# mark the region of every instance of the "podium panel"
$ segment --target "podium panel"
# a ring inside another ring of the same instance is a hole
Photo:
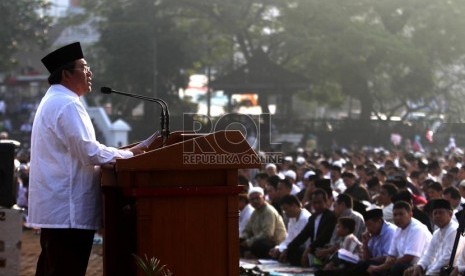
[[[177,276],[190,275],[214,275],[235,276],[239,275],[238,204],[237,194],[243,190],[243,186],[238,186],[237,173],[238,168],[257,168],[260,164],[255,152],[248,145],[241,133],[237,131],[223,131],[205,135],[198,135],[175,133],[162,148],[157,140],[150,152],[127,159],[118,160],[115,164],[103,166],[101,179],[104,208],[104,275],[143,275],[137,271],[133,254],[143,257],[156,258]],[[215,154],[236,156],[224,162],[185,162],[190,154],[203,155],[204,145],[208,145],[211,150],[206,154],[213,156],[202,160],[215,160]],[[241,157],[249,154],[247,158]]]

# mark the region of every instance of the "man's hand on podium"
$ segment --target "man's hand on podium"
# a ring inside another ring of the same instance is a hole
[[[134,154],[134,156],[144,153],[147,151],[148,147],[141,143],[138,144],[128,149],[130,151]]]
[[[159,131],[155,131],[151,136],[146,139],[135,146],[128,149],[135,155],[138,155],[146,152],[155,139],[160,136],[160,132]]]
[[[160,132],[158,130],[153,133],[153,134],[143,141],[139,143],[140,146],[145,148],[148,149],[152,143],[153,143],[156,138],[160,136]]]

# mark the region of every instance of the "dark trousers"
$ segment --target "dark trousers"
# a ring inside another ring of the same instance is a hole
[[[260,238],[255,241],[250,247],[246,247],[240,246],[240,253],[241,257],[244,257],[246,251],[249,251],[254,257],[259,258],[270,258],[269,252],[275,245],[272,241],[264,238]]]
[[[36,276],[61,276],[65,275],[72,276],[85,276],[94,238],[95,230],[71,229],[42,229],[41,231],[40,242],[42,250],[37,265]]]
[[[295,266],[301,266],[302,264],[301,259],[302,261],[302,256],[305,250],[305,248],[303,245],[297,248],[288,248],[287,257],[288,262],[292,265]]]
[[[371,276],[366,271],[370,265],[379,265],[382,263],[369,260],[365,261],[361,261],[356,264],[354,264],[346,263],[346,267],[342,269],[338,269],[326,271],[322,270],[318,270],[315,272],[315,276]],[[372,276],[385,276],[389,275],[388,271],[384,271],[386,272],[372,274]]]

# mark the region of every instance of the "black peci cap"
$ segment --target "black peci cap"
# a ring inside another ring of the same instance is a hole
[[[449,201],[444,199],[436,199],[432,201],[432,209],[441,209],[452,210],[452,209],[451,205]]]
[[[47,55],[41,60],[49,72],[52,73],[58,69],[62,66],[70,62],[83,58],[83,53],[79,41],[71,44],[64,46],[52,52]]]
[[[363,216],[365,221],[372,219],[376,219],[383,218],[383,213],[382,209],[378,208],[374,208],[374,209],[367,210]]]

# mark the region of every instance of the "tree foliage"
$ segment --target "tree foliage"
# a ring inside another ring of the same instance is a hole
[[[386,1],[364,0],[292,0],[288,1],[272,0],[238,0],[233,2],[224,0],[107,0],[87,1],[101,18],[101,74],[109,85],[152,96],[154,90],[161,96],[180,87],[184,76],[211,68],[214,75],[231,71],[242,62],[246,62],[258,51],[266,54],[270,59],[293,72],[298,72],[312,80],[313,88],[311,92],[305,92],[305,98],[335,107],[339,106],[349,98],[356,99],[360,104],[360,118],[366,120],[373,114],[395,115],[426,108],[431,110],[438,105],[437,112],[444,111],[445,104],[431,105],[432,102],[442,103],[457,98],[458,93],[451,93],[447,87],[453,87],[453,79],[444,77],[450,66],[461,66],[465,50],[465,2],[457,0],[438,1],[434,0],[394,0]],[[121,109],[134,107],[123,102]]]
[[[387,113],[392,115],[400,110],[412,110],[412,102],[420,102],[427,103],[436,98],[438,84],[434,76],[440,67],[456,60],[465,53],[464,40],[463,16],[458,16],[465,11],[465,3],[461,1],[433,1],[411,0],[407,1],[337,0],[320,1],[316,0],[296,0],[284,10],[282,16],[285,28],[286,43],[284,52],[289,52],[295,68],[308,71],[314,83],[318,93],[331,83],[335,83],[330,87],[341,86],[337,94],[358,99],[361,105],[361,118],[367,120],[372,113]]]
[[[174,95],[179,87],[186,87],[186,68],[192,68],[194,52],[190,47],[191,36],[182,25],[183,22],[177,21],[179,10],[172,8],[163,1],[143,0],[137,1],[115,0],[100,0],[98,1],[83,1],[84,6],[98,18],[98,30],[100,34],[100,40],[96,46],[98,58],[94,73],[98,77],[100,82],[119,90],[155,97],[167,99],[170,103],[171,110],[182,109],[182,104]],[[140,101],[122,97],[112,97],[105,99],[112,102],[114,110],[125,119],[131,117],[131,112]],[[152,118],[159,106],[146,104],[144,115]]]
[[[9,0],[7,1],[0,1],[0,9],[1,13],[0,20],[0,71],[6,71],[15,65],[14,54],[20,49],[26,50],[31,48],[30,45],[35,45],[44,46],[46,42],[46,35],[51,21],[49,17],[44,15],[49,6],[48,1],[44,0]]]

